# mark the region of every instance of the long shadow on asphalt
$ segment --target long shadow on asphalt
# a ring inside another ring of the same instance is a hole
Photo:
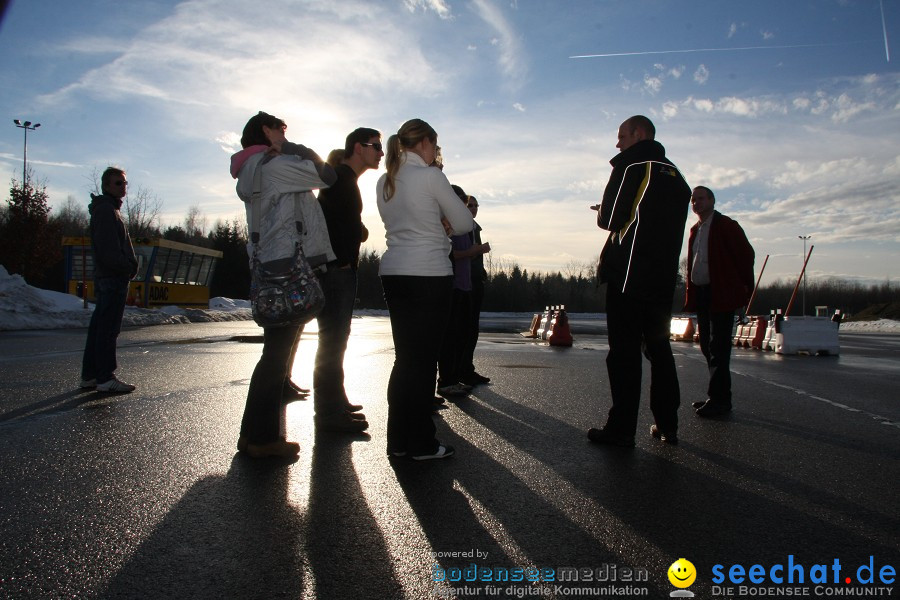
[[[284,596],[301,597],[304,586],[301,548],[306,527],[304,517],[287,502],[288,469],[277,461],[258,461],[236,456],[226,476],[208,476],[193,485],[116,575],[103,595],[108,598],[268,598]]]
[[[451,459],[422,464],[404,459],[393,459],[391,463],[397,478],[435,553],[430,570],[435,586],[482,588],[478,593],[465,592],[459,597],[490,596],[486,588],[524,588],[561,585],[580,588],[600,585],[601,568],[610,579],[604,584],[633,585],[652,589],[650,597],[662,597],[664,589],[648,580],[649,572],[639,579],[637,565],[620,559],[615,548],[606,548],[588,531],[559,508],[558,503],[538,492],[488,453],[458,435],[442,432],[441,436],[457,448],[457,456]],[[568,568],[590,568],[596,578],[561,584],[560,572]],[[490,575],[481,575],[478,582],[467,581],[475,569],[490,571]],[[532,573],[536,583],[529,583],[527,571],[520,572],[516,581],[515,569],[537,568]],[[513,591],[499,597],[521,597],[522,591]],[[640,583],[627,581],[629,568]],[[548,579],[546,569],[554,572]]]
[[[0,424],[19,418],[59,412],[73,409],[88,403],[100,400],[105,400],[116,397],[116,395],[98,393],[92,389],[76,389],[9,411],[0,415]]]
[[[290,472],[283,462],[235,457],[227,476],[203,478],[189,490],[117,574],[103,597],[188,598],[251,598],[302,597],[305,591],[313,593],[318,600],[341,600],[358,597],[362,588],[381,598],[403,598],[402,589],[391,569],[392,562],[380,529],[370,511],[352,463],[352,437],[325,434],[317,438],[313,448],[308,509],[301,511],[287,503]]]
[[[669,591],[664,572],[678,557],[688,557],[706,577],[706,584],[696,584],[701,593],[709,593],[708,577],[714,564],[786,563],[788,555],[807,565],[829,563],[837,557],[854,570],[874,555],[877,562],[890,564],[900,555],[897,544],[885,542],[884,527],[891,525],[880,515],[830,492],[827,482],[804,480],[805,472],[788,475],[778,470],[777,449],[765,448],[763,439],[757,439],[759,455],[771,454],[777,459],[768,468],[739,461],[714,461],[710,471],[708,450],[684,440],[676,448],[655,441],[646,448],[627,449],[592,446],[582,431],[553,416],[552,409],[539,411],[487,390],[477,392],[481,401],[460,401],[456,405],[470,420],[461,429],[468,437],[441,433],[441,437],[459,449],[455,464],[435,465],[425,479],[405,464],[396,474],[435,549],[459,549],[461,539],[473,538],[473,547],[492,550],[502,566],[568,566],[596,568],[605,563],[650,568],[650,586],[665,594]],[[452,559],[441,563],[441,568],[466,566],[464,560]],[[477,514],[483,506],[490,518]]]
[[[379,526],[367,503],[352,461],[352,445],[356,438],[343,434],[317,433],[312,453],[309,500],[305,541],[305,552],[315,583],[315,597],[319,600],[343,600],[367,596],[375,598],[403,598],[402,586],[397,582],[391,566],[393,562]]]

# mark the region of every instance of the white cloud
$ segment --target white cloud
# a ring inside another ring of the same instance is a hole
[[[700,64],[694,73],[694,81],[701,85],[705,84],[708,80],[709,76],[709,70],[704,64]]]
[[[652,95],[656,95],[660,93],[668,79],[678,80],[686,69],[683,65],[670,68],[662,63],[655,63],[650,72],[645,72],[642,80],[639,84],[629,79],[623,74],[619,74],[621,88],[626,91],[634,89],[639,89],[644,93]]]
[[[663,80],[659,77],[654,77],[647,74],[644,78],[644,90],[652,94],[657,94],[661,89],[663,85]]]
[[[747,99],[736,97],[723,97],[715,105],[716,112],[733,114],[738,116],[749,117],[757,117],[769,114],[785,114],[786,110],[785,106],[777,101],[765,99],[757,99],[753,98]]]
[[[441,19],[446,19],[453,18],[449,7],[444,0],[404,0],[405,3],[410,11],[413,12],[420,8],[424,11],[433,10]]]
[[[717,192],[717,191],[740,186],[757,178],[757,174],[754,170],[738,167],[725,167],[702,163],[697,163],[684,172],[686,178],[694,185],[703,185]]]
[[[818,89],[814,93],[801,95],[792,101],[793,107],[797,110],[818,116],[830,114],[830,119],[835,123],[845,123],[864,113],[878,114],[889,107],[884,104],[891,102],[890,95],[897,96],[897,90],[889,91],[890,85],[881,86],[877,85],[883,78],[869,74],[844,82],[839,82],[841,86],[831,85],[837,89],[830,93],[823,89]],[[862,98],[857,101],[856,97]]]
[[[875,170],[865,159],[855,157],[822,162],[818,161],[804,162],[795,160],[786,162],[786,171],[772,178],[772,184],[777,188],[793,186],[813,180],[819,185],[857,179],[862,179],[873,174]]]
[[[194,115],[190,107],[222,106],[239,107],[242,113],[259,105],[260,90],[271,89],[273,72],[278,74],[279,88],[275,98],[266,103],[270,111],[312,117],[330,122],[337,118],[333,108],[343,96],[353,95],[374,100],[395,86],[405,86],[409,80],[416,80],[415,90],[424,95],[437,93],[449,84],[446,75],[440,77],[404,28],[391,24],[397,19],[381,19],[374,29],[367,24],[375,7],[347,2],[337,7],[325,2],[310,2],[305,11],[288,10],[288,6],[274,7],[285,30],[304,31],[304,35],[283,37],[275,44],[244,24],[258,17],[258,8],[239,4],[227,15],[220,12],[214,2],[198,1],[180,5],[179,9],[171,16],[144,29],[114,60],[84,73],[77,81],[39,98],[43,104],[56,106],[82,94],[103,102],[139,99],[175,105],[173,114]],[[344,75],[340,79],[332,76],[338,70]],[[383,44],[384,37],[392,40],[391,44]]]
[[[835,100],[836,110],[832,115],[832,120],[839,123],[846,122],[862,112],[869,110],[875,110],[876,106],[874,102],[867,102],[859,103],[854,101],[848,94],[844,93]]]
[[[761,30],[760,33],[764,41],[765,40],[769,40],[774,38],[775,37],[774,33],[769,31]]]
[[[222,148],[226,153],[233,154],[241,149],[240,139],[240,135],[234,132],[222,132],[215,140]]]
[[[517,102],[512,105],[514,109],[520,112],[526,112],[526,108],[520,103]]]
[[[815,106],[811,108],[810,112],[815,115],[820,115],[825,113],[830,107],[830,102],[825,98],[820,97],[817,102]]]
[[[855,181],[842,181],[832,185],[817,186],[795,191],[768,204],[763,211],[745,214],[742,218],[756,225],[768,225],[768,234],[773,237],[787,226],[790,230],[811,233],[817,244],[829,244],[845,242],[900,242],[900,197],[895,184],[882,181],[863,183]]]
[[[712,112],[715,107],[712,101],[708,99],[698,99],[693,101],[693,106],[698,110],[704,112]]]
[[[476,14],[497,33],[497,37],[492,39],[492,43],[500,48],[499,62],[501,70],[514,89],[519,89],[525,82],[528,71],[524,58],[525,52],[520,40],[520,36],[496,5],[487,0],[473,0],[472,6]]]
[[[85,166],[65,161],[54,161],[36,160],[31,157],[28,161],[29,168],[33,165],[38,165],[68,168],[82,168]],[[9,153],[0,153],[0,160],[5,160],[19,163],[19,168],[18,170],[21,174],[21,168],[22,158]]]
[[[728,31],[727,38],[731,38],[736,34],[737,30],[737,24],[733,22],[730,26]]]
[[[895,157],[893,162],[887,164],[884,169],[883,172],[884,175],[890,177],[900,177],[900,155]]]

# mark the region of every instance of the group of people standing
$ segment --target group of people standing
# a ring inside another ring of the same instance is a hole
[[[361,405],[351,403],[345,391],[343,363],[351,328],[360,246],[369,236],[361,220],[362,202],[357,179],[385,159],[386,171],[376,183],[376,200],[387,238],[379,273],[391,322],[395,359],[388,383],[387,455],[423,460],[451,457],[455,449],[437,439],[432,415],[435,403],[470,392],[472,386],[490,381],[474,369],[473,357],[486,275],[482,259],[491,246],[481,242],[477,200],[449,182],[443,171],[437,132],[420,118],[407,121],[383,144],[379,130],[359,127],[348,135],[343,149],[332,152],[327,163],[309,148],[286,140],[286,122],[262,111],[246,122],[241,139],[242,150],[232,156],[230,170],[251,224],[255,191],[261,205],[247,251],[262,262],[292,256],[298,244],[317,273],[327,300],[318,318],[318,340],[313,379],[316,430],[361,433],[369,427]],[[597,274],[605,284],[609,347],[607,362],[612,401],[605,426],[587,431],[592,443],[634,447],[641,392],[642,355],[651,363],[650,404],[654,419],[650,434],[666,443],[677,443],[680,390],[669,338],[673,297],[689,203],[700,220],[690,230],[685,309],[697,311],[700,345],[711,373],[706,399],[692,403],[699,417],[717,417],[731,411],[730,348],[735,311],[745,306],[752,290],[754,252],[738,223],[714,210],[715,194],[707,187],[690,188],[655,136],[655,126],[640,114],[621,123],[610,178],[597,211],[597,224],[609,232]],[[111,166],[102,176],[102,195],[92,197],[91,222],[97,304],[90,324],[84,355],[81,386],[107,392],[130,392],[136,388],[115,378],[115,348],[129,282],[138,264],[119,211],[127,184],[124,171]],[[263,351],[251,377],[237,449],[255,458],[297,456],[300,445],[285,438],[285,404],[310,394],[290,377],[303,325],[264,328]]]
[[[472,258],[488,252],[490,247],[471,237],[478,201],[455,192],[440,167],[436,132],[424,120],[409,120],[383,145],[379,131],[362,127],[348,135],[343,154],[332,152],[329,165],[307,147],[286,141],[284,121],[262,112],[249,120],[242,135],[242,150],[232,157],[231,174],[238,179],[237,194],[247,205],[249,223],[255,170],[261,169],[262,215],[258,243],[273,257],[290,255],[299,242],[313,267],[317,267],[327,302],[318,317],[318,343],[313,378],[316,430],[361,433],[369,427],[360,405],[350,403],[344,388],[343,360],[350,332],[360,245],[369,235],[361,220],[362,204],[357,178],[368,169],[376,169],[384,156],[387,170],[377,183],[377,204],[385,227],[387,249],[381,258],[380,275],[390,317],[396,357],[388,385],[388,455],[422,460],[452,457],[454,449],[437,441],[432,415],[437,367],[441,363],[442,390],[468,382],[486,383],[489,379],[476,373],[471,363],[476,337],[472,335],[474,305],[481,302],[473,298]],[[284,436],[284,400],[307,392],[289,380],[301,327],[265,327],[263,353],[252,375],[237,449],[254,457],[297,455],[300,446]],[[321,226],[314,215],[299,222],[294,211],[297,202],[323,217]]]
[[[606,301],[609,348],[607,363],[612,402],[604,427],[589,429],[588,438],[596,444],[633,447],[640,404],[643,355],[651,364],[650,405],[655,421],[650,430],[651,436],[669,444],[678,443],[678,414],[680,391],[675,363],[669,340],[673,299],[688,208],[690,204],[699,220],[690,230],[685,309],[697,312],[701,351],[707,360],[710,376],[706,399],[691,403],[699,417],[718,417],[731,411],[730,351],[735,312],[746,306],[754,286],[753,273],[754,251],[738,223],[714,210],[715,194],[704,186],[691,189],[675,165],[666,156],[664,147],[655,140],[656,129],[649,118],[638,114],[620,124],[616,146],[621,152],[610,161],[613,168],[600,205],[596,205],[598,226],[610,232],[600,258],[599,278],[607,284]]]

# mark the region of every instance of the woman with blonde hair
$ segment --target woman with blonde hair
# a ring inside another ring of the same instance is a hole
[[[444,325],[451,304],[453,271],[449,256],[452,247],[442,221],[448,222],[454,234],[468,233],[473,227],[473,216],[460,201],[440,169],[431,167],[437,153],[437,132],[421,118],[405,122],[387,141],[385,164],[387,172],[378,180],[376,191],[378,209],[384,225],[387,249],[381,259],[379,272],[390,316],[395,352],[395,360],[387,390],[389,409],[387,432],[388,456],[411,456],[415,461],[450,457],[455,452],[451,446],[441,444],[435,437],[436,430],[432,418],[432,400]]]

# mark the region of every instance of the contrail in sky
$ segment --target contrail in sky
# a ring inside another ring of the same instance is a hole
[[[883,0],[880,0],[880,4],[881,12],[883,27],[884,38],[886,57],[888,63],[890,60],[889,51],[888,38],[884,13],[883,6]]]
[[[795,45],[765,46],[722,48],[687,49],[681,50],[646,51],[638,52],[614,53],[569,56],[569,58],[590,58],[613,57],[664,54],[685,53],[713,52],[759,50],[799,48],[826,47],[858,43],[866,43],[863,41],[857,41],[857,42],[813,44]]]

